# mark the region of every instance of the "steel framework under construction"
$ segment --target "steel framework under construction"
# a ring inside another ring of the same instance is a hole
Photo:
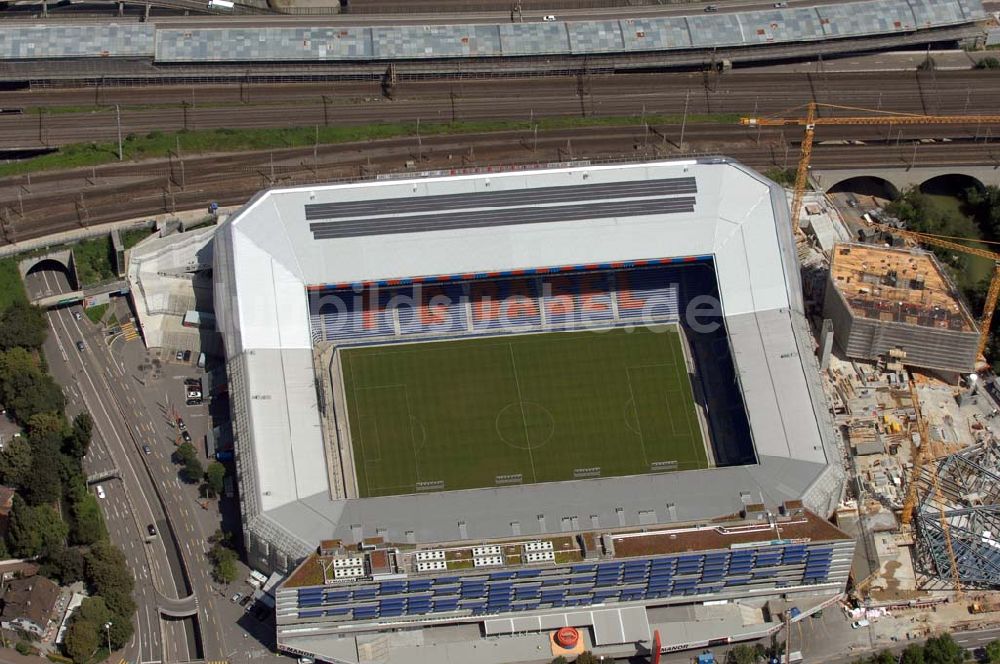
[[[1000,588],[1000,449],[995,443],[984,443],[939,459],[936,473],[921,473],[918,489],[920,498],[916,514],[918,560],[926,573],[945,582],[965,587]]]

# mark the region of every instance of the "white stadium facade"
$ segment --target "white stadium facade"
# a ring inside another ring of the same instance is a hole
[[[598,165],[581,163],[503,172],[435,173],[421,176],[263,191],[219,227],[214,244],[215,312],[225,348],[246,552],[251,567],[290,575],[276,593],[279,648],[333,662],[420,661],[414,643],[429,643],[442,624],[470,630],[456,640],[471,643],[486,636],[536,634],[567,624],[581,628],[585,647],[618,655],[651,647],[658,606],[688,605],[710,599],[759,599],[796,593],[826,597],[843,592],[854,543],[825,521],[841,498],[843,479],[803,306],[797,261],[784,190],[750,169],[724,158]],[[641,324],[622,308],[622,284],[667,304],[660,314],[675,319],[689,335],[702,378],[714,454],[712,468],[365,498],[353,486],[351,451],[338,434],[343,417],[325,354],[342,343],[366,344]],[[553,273],[597,276],[611,303],[606,320],[576,322],[546,318],[542,295],[539,317],[481,329],[460,304],[449,310],[443,331],[407,328],[407,314],[366,305],[364,295],[374,288],[409,293],[414,284],[434,284],[469,295],[480,281],[533,280]],[[533,661],[512,635],[508,652],[484,661]],[[699,317],[718,321],[699,348]],[[410,634],[398,643],[372,640],[389,632]],[[322,308],[328,294],[340,295],[335,310]],[[533,659],[551,660],[548,650]]]

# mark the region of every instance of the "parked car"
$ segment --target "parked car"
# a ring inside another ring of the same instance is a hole
[[[147,529],[147,531],[150,537],[152,537],[156,536],[157,532],[154,524],[148,524]]]
[[[148,455],[151,454],[151,449],[149,445],[145,445],[144,444],[143,449],[144,454]]]
[[[191,406],[201,405],[203,402],[201,398],[190,398],[186,400],[186,405]]]
[[[74,311],[73,313],[75,320],[81,320],[82,318],[82,313],[79,311]]]
[[[198,398],[202,398],[202,394],[200,391],[196,390],[190,390],[187,392],[187,396],[189,399]]]
[[[775,3],[774,3],[773,7],[778,9],[783,8],[787,8],[789,3],[785,2],[777,2]]]
[[[97,495],[100,499],[102,499],[106,498],[106,494],[102,485],[98,484],[96,487],[96,491]]]
[[[239,603],[239,605],[245,607],[251,602],[253,598],[252,595],[246,595]]]
[[[705,13],[706,12],[717,12],[719,8],[715,5],[709,5],[704,8]]]
[[[189,362],[192,354],[190,350],[185,350],[183,354],[183,361],[185,362]]]
[[[237,593],[232,596],[231,601],[234,603],[238,603],[242,597],[242,593]]]
[[[555,16],[553,15],[545,15],[542,20],[545,22],[553,22],[557,20]]]
[[[184,382],[185,386],[195,386],[200,388],[202,384],[201,379],[195,378],[187,378]]]
[[[176,423],[177,421],[177,426],[179,430],[183,431],[186,430],[186,425],[183,420],[182,418],[178,417]]]
[[[175,355],[175,359],[178,361],[183,361],[184,352],[182,350],[178,350]]]
[[[79,352],[84,352],[86,348],[85,343],[81,340],[76,341],[76,346]]]
[[[185,430],[186,431],[182,431],[182,437],[185,442],[189,443],[193,440],[189,432]]]
[[[852,629],[858,629],[862,628],[867,627],[871,624],[869,620],[865,619],[860,619],[852,623]]]

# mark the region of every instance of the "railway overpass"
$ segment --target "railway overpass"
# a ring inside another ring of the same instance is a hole
[[[990,165],[975,165],[891,166],[840,168],[814,168],[811,172],[811,179],[815,188],[827,192],[853,185],[860,185],[867,189],[881,189],[888,194],[897,194],[911,187],[919,187],[936,178],[957,177],[968,178],[970,185],[984,186],[989,185],[1000,186],[1000,160]]]

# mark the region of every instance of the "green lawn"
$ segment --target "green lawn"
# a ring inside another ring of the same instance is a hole
[[[364,497],[415,492],[419,483],[434,491],[497,486],[499,476],[521,475],[522,484],[576,479],[578,470],[599,468],[602,477],[650,472],[653,463],[676,462],[677,471],[707,467],[707,461],[678,331],[673,325],[654,328],[592,332],[552,333],[347,349],[340,352],[359,490]]]
[[[552,117],[538,118],[533,123],[527,120],[461,120],[454,122],[383,122],[367,124],[285,128],[212,129],[171,133],[154,131],[144,135],[128,135],[123,142],[123,158],[128,161],[165,157],[179,146],[183,154],[196,154],[305,147],[318,143],[328,144],[386,139],[408,136],[456,135],[466,133],[544,130],[606,126],[631,126],[642,127],[643,123],[652,127],[681,124],[684,116],[648,114],[644,116],[622,116]],[[89,142],[63,145],[51,153],[0,165],[0,177],[57,169],[64,169],[112,163],[118,160],[118,144]],[[739,121],[738,114],[689,114],[686,121],[691,124],[732,124]]]
[[[16,258],[5,258],[0,260],[0,312],[5,311],[8,307],[16,302],[23,302],[27,301],[27,297],[24,286],[18,267]]]

